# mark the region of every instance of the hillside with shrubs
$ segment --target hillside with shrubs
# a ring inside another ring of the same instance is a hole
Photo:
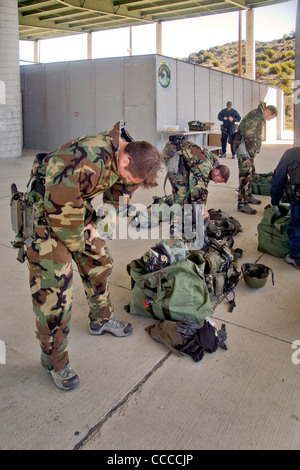
[[[291,31],[290,35],[285,35],[280,39],[264,42],[256,41],[255,45],[256,53],[256,80],[263,83],[281,88],[284,92],[285,108],[285,129],[292,129],[292,98],[295,63],[295,33]],[[207,50],[201,50],[189,54],[188,58],[184,58],[185,61],[205,66],[221,71],[238,75],[238,42],[235,42],[213,47]],[[242,41],[242,73],[245,74],[245,41]]]

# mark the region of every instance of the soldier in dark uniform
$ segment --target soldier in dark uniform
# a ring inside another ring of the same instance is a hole
[[[300,269],[300,165],[300,147],[296,147],[289,149],[284,153],[275,170],[271,182],[271,188],[270,193],[272,206],[277,205],[285,194],[287,200],[290,204],[291,221],[286,230],[289,238],[289,245],[290,253],[286,255],[285,260],[288,263],[293,265],[298,269]],[[287,177],[288,172],[292,172],[294,177],[293,183],[290,188],[290,178]],[[297,169],[295,165],[297,162]]]
[[[222,153],[221,158],[226,157],[227,140],[230,144],[232,154],[232,158],[235,158],[235,152],[233,146],[232,137],[235,132],[235,123],[240,122],[241,118],[240,114],[236,110],[232,108],[232,102],[228,101],[226,104],[226,108],[222,109],[218,115],[218,120],[223,122],[221,128],[222,133],[221,138],[222,149]]]

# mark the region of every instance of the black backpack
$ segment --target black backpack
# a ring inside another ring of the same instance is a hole
[[[293,164],[288,167],[287,174],[286,183],[284,193],[284,201],[288,202],[292,204],[300,204],[300,160],[296,160]]]

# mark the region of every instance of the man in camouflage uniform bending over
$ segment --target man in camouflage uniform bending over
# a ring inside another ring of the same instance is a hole
[[[178,138],[178,141],[174,140],[168,141],[163,150],[163,156],[165,164],[167,168],[167,175],[172,187],[173,202],[181,205],[188,204],[204,204],[204,219],[209,218],[209,214],[205,206],[208,194],[208,185],[210,181],[217,183],[222,183],[227,182],[230,174],[228,167],[224,165],[220,165],[215,155],[207,149],[196,144],[190,141]]]
[[[261,148],[261,139],[263,124],[277,116],[277,111],[276,107],[271,105],[264,107],[260,104],[257,108],[249,112],[242,120],[237,131],[240,135],[241,143],[237,146],[238,142],[234,141],[234,149],[237,153],[238,160],[239,176],[238,209],[238,211],[253,215],[256,214],[256,210],[252,209],[248,204],[259,204],[262,202],[252,196],[252,176],[255,171],[254,158]]]
[[[46,156],[39,165],[34,164],[32,172],[33,180],[30,196],[35,209],[34,240],[31,247],[27,251],[33,309],[36,316],[37,335],[41,348],[41,361],[46,371],[50,373],[56,386],[63,390],[71,390],[79,387],[79,379],[69,364],[67,336],[69,332],[72,301],[72,260],[75,261],[83,283],[89,308],[90,334],[100,335],[107,331],[116,336],[128,336],[132,331],[132,325],[118,320],[112,316],[113,310],[110,299],[107,278],[112,269],[112,260],[101,233],[112,233],[114,227],[110,222],[109,217],[97,217],[90,200],[102,193],[105,206],[112,205],[116,212],[111,219],[115,222],[119,207],[119,196],[126,196],[128,201],[133,193],[140,185],[146,188],[156,186],[157,173],[160,168],[160,156],[156,148],[144,141],[134,142],[121,123],[117,123],[108,131],[92,136],[84,136],[63,145]]]

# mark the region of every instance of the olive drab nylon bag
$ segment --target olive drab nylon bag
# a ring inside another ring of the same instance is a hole
[[[269,196],[270,194],[271,184],[271,180],[273,176],[273,172],[268,172],[270,173],[265,173],[257,174],[259,173],[254,173],[252,179],[252,194],[261,195],[265,195]]]
[[[257,227],[258,229],[258,251],[270,254],[277,257],[285,257],[289,252],[289,244],[288,246],[289,239],[286,231],[287,225],[291,222],[291,218],[289,214],[289,204],[280,203],[278,206],[265,206],[263,218]]]
[[[132,314],[136,314],[162,321],[164,320],[181,321],[186,316],[190,319],[202,325],[206,317],[211,317],[213,312],[207,287],[205,282],[204,271],[205,262],[201,254],[190,252],[185,259],[178,261],[152,272],[145,271],[145,256],[139,259],[133,261],[127,265],[127,271],[131,278],[132,287],[130,304],[126,309]],[[146,257],[150,254],[147,251]]]

